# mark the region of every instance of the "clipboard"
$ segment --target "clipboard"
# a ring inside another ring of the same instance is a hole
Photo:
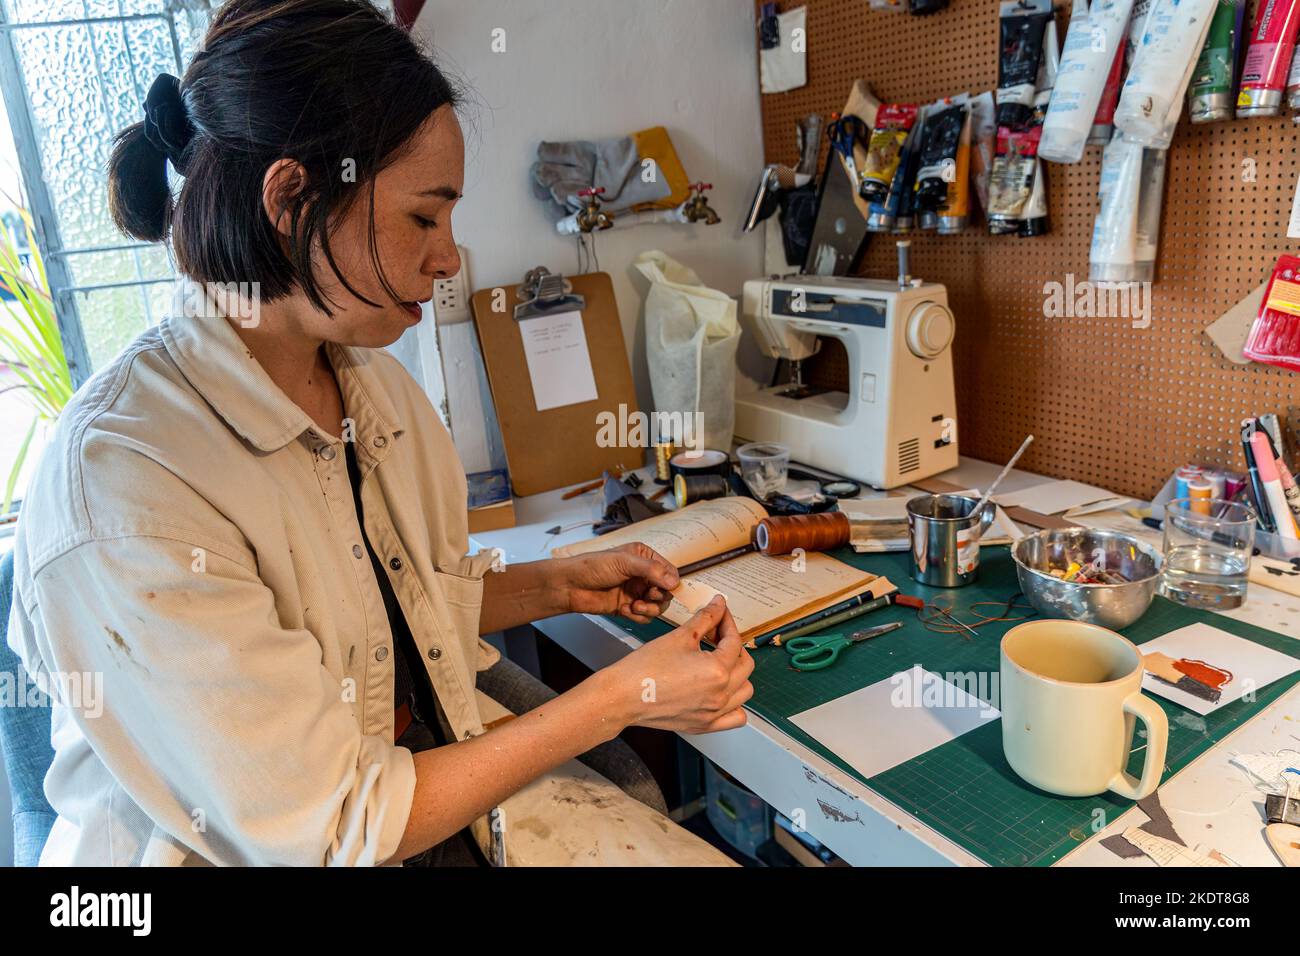
[[[639,410],[611,279],[605,272],[566,277],[574,293],[586,301],[580,313],[597,392],[596,400],[537,411],[516,308],[531,298],[522,285],[505,286],[503,297],[496,288],[482,289],[471,297],[471,309],[502,435],[512,487],[517,496],[527,496],[598,478],[602,471],[637,468],[644,463],[644,449],[632,447],[600,447],[597,443],[600,426],[597,417],[601,412],[613,414],[619,423]]]

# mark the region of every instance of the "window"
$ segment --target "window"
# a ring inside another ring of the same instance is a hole
[[[115,228],[108,211],[107,165],[116,131],[142,118],[142,103],[155,77],[162,72],[180,75],[199,46],[219,0],[0,0],[0,223],[17,224],[11,205],[22,202],[33,215],[73,382],[79,385],[141,332],[161,319],[171,302],[174,268],[166,246],[130,241]],[[0,488],[30,423],[30,408],[0,373]],[[20,496],[45,436],[38,432],[17,489]],[[391,12],[391,3],[383,0],[375,5]]]
[[[130,243],[113,226],[107,208],[106,168],[115,132],[142,117],[141,105],[154,77],[165,71],[179,76],[199,45],[218,0],[0,0],[0,78],[30,203],[44,250],[50,283],[75,383],[80,383],[144,329],[159,320],[171,299],[172,264],[163,245]],[[374,4],[391,13],[391,0]]]

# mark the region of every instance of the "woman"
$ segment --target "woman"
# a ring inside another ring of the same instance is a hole
[[[42,863],[368,864],[461,857],[459,835],[476,820],[480,846],[488,841],[482,817],[507,796],[577,754],[615,776],[631,762],[609,744],[630,725],[701,733],[743,725],[752,663],[722,602],[558,697],[531,686],[477,636],[565,611],[617,613],[642,622],[660,613],[678,579],[674,568],[646,547],[490,569],[491,557],[466,555],[466,484],[450,440],[424,394],[383,348],[417,322],[434,281],[460,269],[449,219],[463,185],[463,145],[454,90],[405,33],[358,0],[233,0],[222,8],[183,79],[161,76],[150,89],[143,120],[120,133],[110,165],[110,206],[122,231],[141,241],[170,240],[186,285],[172,314],[81,389],[65,413],[25,503],[16,549],[15,644],[29,671],[56,691],[47,793],[58,815]],[[485,733],[475,702],[475,685],[509,708],[528,712]],[[103,679],[99,706],[82,707],[68,675]],[[168,189],[167,164],[184,179],[175,198]]]

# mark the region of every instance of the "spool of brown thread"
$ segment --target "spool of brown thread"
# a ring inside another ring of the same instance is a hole
[[[770,516],[762,519],[754,530],[754,544],[765,555],[781,555],[790,553],[798,548],[807,551],[827,551],[847,545],[850,539],[850,524],[847,514],[837,511],[817,514],[789,516]]]

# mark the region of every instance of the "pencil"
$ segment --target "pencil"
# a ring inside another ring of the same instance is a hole
[[[892,603],[892,594],[874,598],[869,591],[806,616],[781,629],[762,635],[746,643],[747,649],[755,649],[768,643],[780,644],[784,640],[800,636],[838,624]]]

